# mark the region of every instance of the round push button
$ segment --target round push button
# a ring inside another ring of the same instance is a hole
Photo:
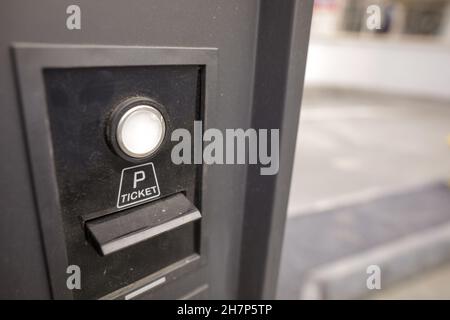
[[[133,158],[144,158],[149,156],[152,154],[159,148],[163,141],[165,135],[166,125],[163,115],[153,106],[144,104],[140,104],[131,107],[122,114],[117,125],[115,135],[120,150],[127,155]]]

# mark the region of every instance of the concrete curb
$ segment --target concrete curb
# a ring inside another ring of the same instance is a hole
[[[378,265],[381,270],[381,286],[380,290],[417,273],[450,261],[450,222],[438,227],[434,227],[390,243],[376,247],[365,252],[347,257],[332,263],[321,266],[308,273],[305,278],[305,284],[300,290],[300,299],[352,299],[366,296],[374,291],[367,288],[366,282],[370,274],[366,273],[368,265]]]

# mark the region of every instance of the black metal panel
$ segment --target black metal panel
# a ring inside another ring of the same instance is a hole
[[[175,165],[171,160],[171,149],[176,142],[169,141],[174,128],[185,128],[193,134],[194,120],[199,120],[201,99],[200,66],[144,66],[140,67],[45,69],[44,76],[57,182],[66,241],[69,265],[77,265],[83,270],[82,289],[75,291],[75,298],[97,298],[154,272],[196,252],[196,229],[193,223],[106,257],[100,257],[87,242],[82,221],[87,217],[108,215],[119,210],[116,206],[120,185],[122,169],[136,165],[117,156],[108,145],[106,137],[106,128],[112,113],[120,102],[135,96],[150,98],[160,104],[167,123],[166,138],[158,153],[150,159],[153,163],[161,192],[155,200],[179,192],[184,192],[191,201],[195,203],[196,185],[199,180],[195,165]]]
[[[115,154],[107,144],[106,135],[106,126],[113,111],[120,102],[134,96],[148,97],[160,103],[166,116],[167,125],[165,141],[157,154],[150,159],[142,160],[138,163],[153,162],[161,191],[161,197],[178,192],[186,192],[188,197],[194,202],[196,175],[195,165],[174,165],[171,160],[171,149],[177,143],[170,141],[171,132],[176,128],[184,128],[193,133],[194,120],[200,120],[200,78],[201,66],[144,66],[138,67],[63,69],[45,69],[44,74],[47,92],[47,101],[56,172],[59,188],[59,194],[64,216],[68,218],[100,211],[110,212],[117,211],[116,205],[122,169],[135,165]]]
[[[82,8],[82,30],[67,30],[65,24],[67,3],[43,0],[37,6],[34,0],[4,0],[0,6],[0,102],[3,114],[0,118],[0,144],[3,150],[0,171],[1,238],[0,247],[4,258],[0,261],[1,297],[16,298],[68,298],[65,287],[67,260],[62,222],[55,203],[57,187],[52,164],[49,128],[46,123],[42,68],[99,68],[115,66],[188,65],[208,65],[218,79],[206,79],[206,109],[204,129],[213,128],[283,127],[288,134],[282,132],[282,155],[279,178],[260,180],[251,173],[246,185],[247,166],[210,166],[204,170],[202,189],[196,191],[205,219],[209,221],[208,244],[209,266],[192,269],[176,281],[165,284],[141,298],[174,297],[187,296],[204,284],[208,284],[208,296],[214,298],[236,298],[243,286],[254,286],[254,297],[269,296],[276,272],[277,259],[273,252],[279,250],[281,232],[292,157],[290,149],[296,129],[301,85],[307,41],[312,0],[297,0],[295,5],[268,1],[211,0],[151,0],[80,0],[76,2]],[[275,122],[257,119],[270,109],[262,97],[266,97],[282,110],[283,118],[274,117]],[[241,274],[241,287],[238,283],[241,266],[250,260],[239,260],[261,243],[262,247]],[[276,193],[266,199],[249,190],[255,188],[269,189]],[[16,42],[36,43],[26,48],[22,45],[13,57],[9,50]],[[14,82],[12,60],[16,60],[18,86]],[[244,250],[241,255],[241,232],[246,234]],[[247,219],[246,227],[242,229],[243,216],[250,212],[251,218]],[[280,63],[279,77],[271,77]],[[247,192],[249,196],[245,212],[243,203]],[[22,122],[20,104],[26,110]],[[261,223],[261,232],[251,232]],[[257,221],[255,211],[263,210]],[[295,10],[295,18],[290,14],[289,9]],[[280,94],[283,85],[287,88],[284,94]],[[262,205],[249,205],[254,200]],[[217,65],[216,52],[220,53]],[[262,237],[274,237],[266,241]],[[271,101],[270,93],[276,94]],[[21,131],[27,127],[26,135]]]

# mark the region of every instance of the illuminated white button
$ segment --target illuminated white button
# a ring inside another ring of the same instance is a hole
[[[126,111],[119,121],[116,134],[119,147],[126,154],[135,158],[143,158],[149,156],[157,150],[163,141],[165,133],[165,122],[161,113],[153,107],[148,105],[138,105]]]

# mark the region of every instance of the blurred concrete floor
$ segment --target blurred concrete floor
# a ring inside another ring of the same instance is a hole
[[[301,114],[291,186],[288,214],[292,216],[328,209],[340,205],[373,198],[396,191],[444,178],[450,178],[450,148],[447,142],[450,131],[450,102],[383,95],[364,92],[315,89],[305,89]]]
[[[287,225],[290,220],[336,208],[364,203],[435,181],[450,180],[450,102],[411,98],[362,92],[315,89],[305,89],[290,194]],[[380,293],[374,298],[406,298],[410,297],[431,298],[447,296],[447,290],[433,286],[439,283],[450,283],[450,275],[446,268],[422,275],[416,282],[410,282]],[[312,247],[306,245],[311,253],[302,252],[303,258],[307,255],[318,255]],[[315,257],[319,260],[327,260],[327,257]],[[290,240],[287,235],[285,242]],[[316,231],[320,237],[320,230]]]
[[[388,300],[404,299],[417,300],[431,299],[444,300],[450,300],[450,264],[445,264],[419,276],[406,280],[393,287],[385,289],[366,298],[375,300],[379,299]]]

